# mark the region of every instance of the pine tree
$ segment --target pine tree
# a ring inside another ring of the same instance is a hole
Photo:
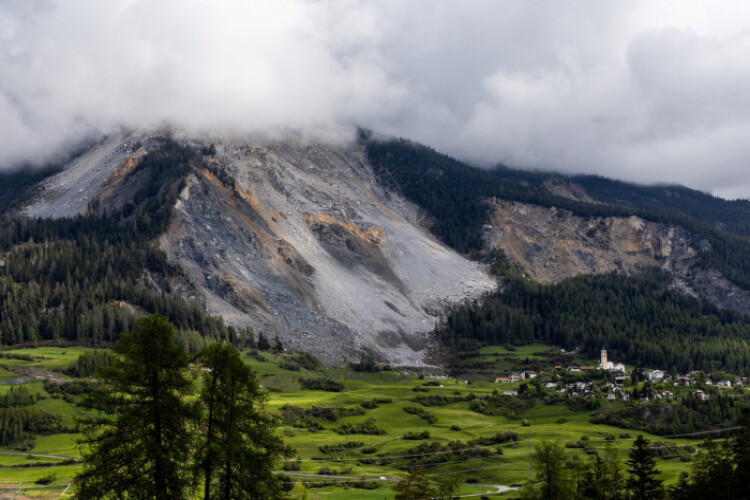
[[[627,487],[630,492],[633,499],[638,500],[650,500],[663,498],[662,480],[657,479],[658,472],[655,467],[655,453],[649,446],[649,441],[640,434],[634,442],[629,454],[629,458],[626,462],[630,476],[627,480]]]
[[[260,388],[253,370],[243,363],[236,348],[226,344],[212,344],[201,351],[199,358],[203,366],[203,386],[200,397],[203,414],[201,421],[202,435],[199,446],[199,465],[203,474],[205,499],[213,498],[227,500],[238,498],[258,498],[269,499],[282,497],[280,483],[273,473],[274,466],[285,451],[282,439],[273,433],[277,422],[264,412],[263,405],[266,395]]]
[[[187,354],[174,343],[175,329],[164,316],[152,315],[138,320],[132,332],[122,334],[114,348],[122,357],[115,357],[110,365],[100,368],[101,387],[84,401],[86,407],[103,413],[82,422],[85,436],[83,443],[89,447],[83,454],[84,464],[82,472],[76,477],[77,498],[84,499],[132,498],[147,499],[186,499],[190,485],[189,462],[192,441],[189,423],[196,417],[193,407],[184,401],[184,396],[192,391],[192,382],[187,375]]]

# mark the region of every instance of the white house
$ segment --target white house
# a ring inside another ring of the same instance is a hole
[[[650,380],[655,381],[663,381],[665,375],[664,371],[660,370],[654,370],[648,373],[648,375]]]
[[[706,401],[709,399],[709,395],[704,393],[702,390],[695,390],[694,393],[701,401]]]

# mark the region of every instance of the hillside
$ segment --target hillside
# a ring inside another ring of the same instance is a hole
[[[476,263],[467,260],[436,240],[420,223],[419,208],[377,184],[361,145],[338,147],[306,144],[296,141],[251,145],[218,139],[206,142],[185,138],[171,142],[159,134],[147,135],[124,134],[107,139],[70,162],[61,172],[45,179],[23,211],[26,216],[45,218],[47,227],[66,225],[69,217],[130,227],[143,231],[141,241],[158,256],[148,259],[149,265],[131,269],[127,278],[158,292],[166,289],[179,298],[198,305],[236,329],[252,328],[270,338],[278,336],[288,348],[311,351],[330,364],[368,348],[390,362],[406,365],[421,365],[431,342],[425,335],[434,329],[439,312],[456,303],[479,297],[495,288],[495,281]],[[11,263],[29,237],[50,244],[49,229],[32,234],[16,232],[6,238],[7,261]],[[5,267],[14,281],[27,283],[46,278],[19,273],[18,267]],[[142,300],[133,305],[157,312]],[[154,159],[166,155],[170,157],[164,166]],[[120,293],[110,299],[131,301]],[[45,307],[62,305],[59,299]],[[84,243],[75,235],[76,246]],[[51,239],[66,238],[60,233]]]
[[[605,288],[640,304],[661,299],[643,294],[636,278],[658,268],[668,273],[653,284],[660,294],[676,293],[708,300],[721,308],[750,313],[750,243],[727,224],[746,204],[724,201],[682,188],[668,188],[680,196],[664,195],[666,187],[642,187],[593,178],[566,178],[556,175],[507,169],[479,170],[409,141],[373,141],[364,133],[359,143],[335,146],[289,141],[249,144],[226,138],[172,138],[164,131],[150,134],[124,133],[105,139],[68,162],[62,170],[36,173],[34,178],[12,173],[3,195],[7,206],[23,203],[23,213],[8,213],[0,235],[3,301],[0,333],[5,345],[43,341],[109,342],[141,313],[166,313],[193,344],[205,336],[255,342],[260,333],[292,350],[311,351],[327,364],[338,364],[366,349],[382,360],[399,365],[434,364],[435,328],[444,313],[487,296],[501,283],[520,278],[552,287],[537,298],[531,293],[514,313],[533,322],[534,334],[491,332],[476,340],[523,343],[539,340],[592,350],[602,341],[617,342],[598,322],[575,334],[564,331],[549,308],[538,310],[536,304],[568,289],[567,279],[618,272],[623,280],[608,281]],[[732,317],[732,327],[706,335],[703,326],[715,312],[678,299],[675,305],[688,348],[701,352],[700,367],[745,369],[746,363],[726,359],[727,349],[746,345],[750,322],[743,313]],[[651,322],[638,330],[654,339],[672,339],[674,326]],[[632,362],[657,359],[670,353],[645,356],[618,344],[619,355]],[[597,288],[574,287],[578,300],[598,305]],[[488,313],[477,314],[476,332],[495,329],[495,319],[483,324]],[[710,215],[692,218],[701,202],[711,207]],[[607,311],[578,318],[581,324]],[[475,303],[490,308],[495,299]]]

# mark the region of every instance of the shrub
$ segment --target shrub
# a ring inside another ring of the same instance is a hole
[[[376,421],[372,418],[368,418],[365,422],[356,424],[354,423],[348,423],[344,424],[339,427],[334,429],[335,432],[341,435],[359,434],[372,435],[381,435],[387,432],[376,425]]]
[[[429,431],[423,431],[418,433],[418,432],[409,431],[403,435],[403,439],[408,440],[420,440],[429,439],[430,435]]]
[[[303,388],[307,390],[320,390],[330,392],[340,392],[344,389],[344,385],[341,383],[333,380],[317,378],[298,378]]]
[[[433,414],[419,407],[413,406],[407,406],[402,409],[406,412],[410,414],[414,414],[426,421],[430,424],[435,424],[437,421],[437,417]]]

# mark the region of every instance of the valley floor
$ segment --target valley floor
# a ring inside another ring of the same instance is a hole
[[[566,455],[574,461],[583,461],[611,445],[623,463],[635,437],[645,434],[659,451],[658,468],[667,484],[676,481],[681,471],[687,471],[699,439],[667,439],[639,432],[590,423],[590,411],[572,411],[565,403],[545,404],[538,402],[522,410],[518,416],[487,415],[471,410],[472,401],[498,390],[514,388],[519,384],[495,384],[486,379],[422,378],[417,375],[391,371],[364,373],[341,367],[317,371],[283,369],[289,356],[262,352],[253,356],[244,353],[244,359],[255,369],[263,387],[269,390],[268,409],[282,414],[285,423],[280,430],[286,443],[296,448],[296,457],[280,465],[295,493],[308,489],[311,499],[381,499],[395,496],[390,487],[412,465],[422,465],[431,480],[453,473],[460,478],[462,495],[496,496],[507,487],[522,485],[533,479],[533,466],[530,457],[535,445],[545,440],[568,444]],[[77,432],[36,436],[22,444],[7,444],[0,451],[0,498],[13,498],[13,493],[37,497],[71,496],[70,484],[80,466]],[[84,415],[78,404],[81,394],[51,393],[44,388],[48,380],[73,380],[61,371],[72,364],[86,349],[79,347],[46,347],[0,351],[0,396],[21,383],[39,397],[35,407],[61,416],[64,426],[74,429],[76,417]],[[334,380],[344,385],[341,391],[303,390],[299,378]],[[533,355],[528,349],[522,349],[519,355]]]

